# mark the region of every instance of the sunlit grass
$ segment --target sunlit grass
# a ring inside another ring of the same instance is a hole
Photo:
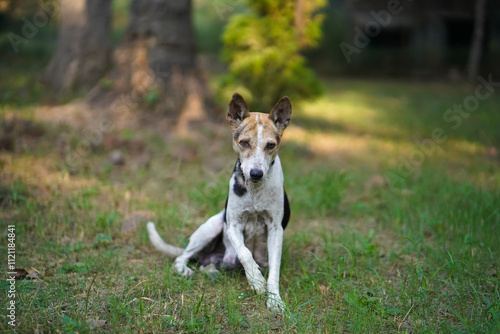
[[[1,131],[8,131],[12,116],[43,125],[43,134],[33,138],[24,132],[14,132],[16,140],[13,150],[0,152],[0,224],[16,224],[16,267],[37,269],[43,275],[38,280],[17,280],[19,328],[29,333],[37,329],[46,332],[197,332],[306,333],[329,332],[498,332],[500,328],[499,242],[500,228],[500,181],[498,149],[498,95],[492,96],[456,130],[447,128],[441,117],[444,111],[470,94],[469,88],[384,82],[338,81],[327,83],[328,93],[319,100],[294,106],[292,124],[285,132],[280,154],[284,168],[285,186],[292,205],[292,218],[285,236],[280,289],[287,308],[282,317],[266,311],[264,298],[253,294],[241,272],[226,272],[215,278],[197,272],[192,280],[176,276],[170,261],[151,249],[143,223],[131,233],[122,234],[122,225],[131,212],[147,211],[152,215],[163,238],[182,247],[196,227],[223,208],[234,157],[230,143],[230,131],[226,124],[197,131],[191,139],[178,140],[147,128],[119,129],[104,136],[119,143],[126,159],[124,166],[112,166],[107,155],[115,146],[102,142],[85,155],[79,165],[71,168],[63,163],[85,137],[84,128],[53,124],[34,98],[29,105],[10,104],[1,115]],[[419,146],[414,141],[428,139],[436,127],[442,127],[450,138],[428,153],[396,187],[388,184],[385,176],[399,173],[401,161],[410,159]],[[147,151],[152,157],[148,163],[140,164],[140,154]],[[133,151],[134,139],[145,145],[141,152]],[[95,328],[89,320],[106,320]],[[0,322],[0,329],[8,330],[7,322]],[[0,286],[7,290],[6,280]]]

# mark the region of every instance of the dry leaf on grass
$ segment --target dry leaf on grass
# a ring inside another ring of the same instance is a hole
[[[16,268],[10,272],[15,274],[13,274],[16,280],[22,280],[26,279],[31,280],[39,278],[40,274],[36,269],[30,268],[26,269],[22,268]]]
[[[16,280],[21,280],[25,279],[28,274],[28,273],[25,269],[21,268],[16,268],[11,271],[10,272],[11,276],[12,274]]]

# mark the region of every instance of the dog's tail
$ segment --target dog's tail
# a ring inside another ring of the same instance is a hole
[[[182,254],[185,249],[177,247],[165,243],[158,233],[153,222],[147,222],[147,229],[149,238],[153,246],[159,251],[169,257],[174,258]]]

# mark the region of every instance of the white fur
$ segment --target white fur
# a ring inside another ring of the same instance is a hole
[[[153,222],[148,222],[147,227],[148,234],[151,242],[155,248],[166,255],[170,257],[176,257],[180,255],[184,252],[184,249],[173,246],[165,243],[160,236],[157,231]]]
[[[204,247],[220,234],[223,228],[223,218],[224,210],[209,219],[203,224],[191,235],[189,244],[181,255],[175,259],[174,265],[178,272],[185,276],[190,276],[193,272],[187,265],[188,261],[199,252],[203,250]]]
[[[277,310],[283,310],[283,304],[279,292],[279,277],[282,249],[283,231],[282,224],[284,202],[283,191],[283,175],[279,157],[275,157],[275,164],[270,168],[270,172],[262,182],[257,183],[247,182],[248,193],[241,197],[229,195],[227,213],[227,236],[244,268],[249,283],[256,292],[263,294],[266,290],[266,283],[252,254],[261,254],[267,251],[269,264],[269,277],[267,282],[268,300],[267,304],[270,309]],[[266,248],[255,248],[252,253],[243,238],[252,239],[265,237],[261,232],[254,227],[264,224],[267,229],[267,239],[259,245]],[[235,180],[231,177],[230,187],[232,190]]]
[[[267,305],[269,309],[276,311],[283,311],[284,305],[279,292],[279,276],[282,250],[283,232],[282,224],[284,205],[283,174],[279,156],[274,157],[274,164],[271,156],[265,152],[265,147],[269,138],[262,138],[262,125],[257,117],[258,125],[258,135],[255,152],[251,157],[241,162],[241,168],[246,181],[245,186],[247,190],[244,195],[239,196],[234,193],[233,188],[236,181],[233,174],[229,183],[230,188],[226,213],[226,223],[224,223],[224,210],[212,217],[198,228],[190,238],[187,248],[183,250],[166,244],[157,233],[153,223],[148,223],[148,233],[153,246],[162,252],[172,257],[179,255],[175,260],[174,266],[178,272],[184,276],[189,276],[194,273],[187,265],[189,260],[195,257],[222,232],[225,249],[223,260],[224,265],[236,265],[238,261],[243,265],[247,279],[251,287],[258,293],[262,294],[267,292]],[[249,181],[249,173],[252,168],[258,168],[264,170],[264,175],[261,181],[256,183]],[[267,283],[260,270],[259,264],[264,266],[269,263],[269,275]]]

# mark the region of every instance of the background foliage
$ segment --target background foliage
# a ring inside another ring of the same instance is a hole
[[[223,58],[229,65],[229,73],[221,78],[221,95],[226,96],[235,91],[239,91],[245,98],[253,111],[268,111],[283,95],[290,95],[296,101],[317,96],[322,92],[321,85],[311,69],[307,66],[305,57],[300,53],[304,48],[315,46],[321,36],[321,24],[324,17],[316,12],[325,5],[325,1],[319,0],[309,2],[302,12],[303,24],[301,35],[295,24],[295,2],[286,1],[253,0],[248,2],[248,11],[231,17],[226,27],[222,38],[224,43]]]

